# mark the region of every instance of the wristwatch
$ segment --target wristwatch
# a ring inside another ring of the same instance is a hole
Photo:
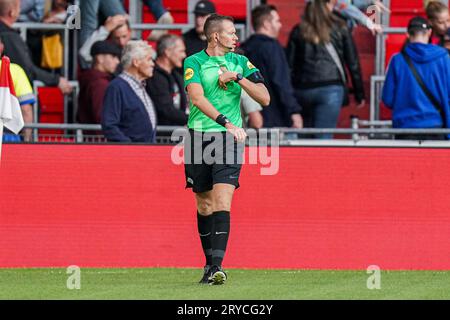
[[[221,114],[216,118],[216,123],[217,123],[222,126],[225,127],[227,123],[231,123],[231,122],[225,115]]]
[[[239,73],[237,73],[235,82],[237,82],[237,83],[243,79],[243,75]]]

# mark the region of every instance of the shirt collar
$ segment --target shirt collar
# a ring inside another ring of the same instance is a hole
[[[146,86],[146,82],[144,81],[140,81],[134,77],[134,76],[129,73],[125,71],[123,71],[122,75],[136,83],[138,85],[144,87]]]

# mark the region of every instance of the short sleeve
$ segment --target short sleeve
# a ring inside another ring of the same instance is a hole
[[[192,57],[187,58],[184,63],[184,87],[186,88],[189,84],[194,83],[201,83],[200,74],[200,65],[198,61],[195,57],[191,56]]]
[[[23,69],[19,65],[11,64],[11,72],[14,84],[15,93],[19,101],[20,105],[29,104],[34,104],[36,100],[30,82]]]
[[[242,55],[238,58],[240,59],[240,64],[243,69],[243,76],[247,78],[249,76],[254,73],[259,71],[249,60],[248,58]]]

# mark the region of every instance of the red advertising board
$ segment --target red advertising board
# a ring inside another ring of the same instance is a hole
[[[279,150],[278,174],[261,176],[261,168],[268,165],[246,164],[242,171],[240,189],[236,192],[232,210],[230,241],[224,263],[224,267],[255,268],[351,269],[364,269],[373,264],[383,269],[450,269],[450,165],[450,151],[444,149],[354,148],[285,147]],[[171,146],[97,146],[75,145],[4,145],[0,173],[0,267],[40,267],[77,265],[87,267],[201,267],[203,263],[202,252],[196,229],[196,210],[191,190],[184,190],[184,168],[171,162]]]

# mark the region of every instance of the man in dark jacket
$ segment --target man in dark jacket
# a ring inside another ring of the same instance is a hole
[[[183,38],[186,46],[186,50],[187,56],[191,56],[191,55],[199,52],[207,47],[207,41],[203,31],[206,19],[212,14],[217,12],[214,4],[208,0],[199,0],[194,8],[195,20],[195,27],[183,34]]]
[[[404,52],[411,61],[425,85],[440,105],[441,113],[432,103],[418,83],[402,53],[394,55],[390,61],[383,90],[382,100],[393,112],[393,128],[450,128],[450,108],[449,104],[450,92],[450,58],[446,49],[429,43],[432,32],[431,27],[423,17],[416,17],[410,20],[408,27],[408,34],[409,42],[405,47]],[[444,139],[446,136],[414,135],[398,135],[398,138],[419,140],[430,139]]]
[[[286,127],[303,128],[303,123],[300,114],[301,109],[295,98],[291,82],[289,68],[284,50],[277,39],[281,28],[281,22],[275,6],[271,5],[261,5],[253,9],[252,14],[252,21],[253,27],[256,33],[249,38],[242,46],[246,56],[252,61],[261,72],[265,80],[266,85],[270,93],[271,101],[269,107],[263,109],[262,113],[264,118],[263,127]]]
[[[182,77],[176,70],[176,68],[181,68],[186,55],[186,49],[182,38],[176,35],[164,35],[159,40],[157,44],[157,58],[155,64],[155,68],[153,77],[147,80],[147,91],[155,105],[158,117],[158,122],[160,125],[183,126],[187,124],[188,117],[186,111],[188,103],[184,88],[184,82]]]
[[[68,81],[64,78],[41,69],[35,65],[32,60],[30,51],[18,32],[12,28],[13,25],[17,20],[20,15],[20,0],[11,0],[9,1],[0,1],[0,37],[4,45],[4,54],[10,58],[12,63],[15,63],[19,65],[23,68],[30,79],[30,81],[39,80],[48,86],[58,86],[63,93],[67,94],[71,92],[72,88]]]
[[[93,58],[93,64],[92,68],[82,72],[79,79],[80,86],[79,101],[79,107],[77,115],[77,119],[79,123],[92,124],[100,124],[101,120],[101,114],[105,93],[108,86],[111,81],[119,63],[119,58],[121,54],[121,49],[109,41],[97,41],[92,47],[90,53]]]

